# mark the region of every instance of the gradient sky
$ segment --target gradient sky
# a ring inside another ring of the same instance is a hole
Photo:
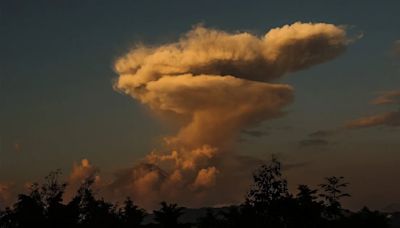
[[[400,26],[399,1],[250,1],[136,1],[69,0],[45,1],[0,0],[0,182],[20,184],[41,178],[51,170],[60,168],[68,175],[74,162],[87,158],[105,173],[111,173],[120,168],[131,166],[156,146],[162,136],[174,130],[174,126],[161,121],[136,101],[113,90],[113,81],[118,76],[113,70],[114,61],[137,43],[152,45],[174,41],[194,25],[201,23],[208,27],[231,31],[249,31],[256,34],[262,34],[269,29],[298,21],[307,22],[322,22],[348,26],[349,35],[363,34],[362,38],[351,44],[346,52],[334,60],[287,76],[280,80],[295,87],[295,102],[285,109],[289,112],[285,117],[267,122],[255,130],[268,132],[261,137],[249,137],[243,133],[244,142],[238,143],[241,153],[264,157],[272,153],[279,154],[284,162],[296,166],[286,171],[290,182],[316,185],[326,176],[343,174],[351,184],[349,191],[354,196],[345,203],[350,207],[357,208],[364,204],[380,209],[392,203],[400,203],[400,184],[397,177],[400,172],[400,132],[398,128],[381,126],[347,131],[329,137],[327,144],[318,146],[301,144],[313,131],[338,129],[347,122],[361,117],[398,109],[394,106],[373,106],[370,101],[384,91],[400,90],[400,60],[392,52],[394,42],[400,39]]]

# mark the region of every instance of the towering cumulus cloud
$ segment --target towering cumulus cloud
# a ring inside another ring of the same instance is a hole
[[[200,26],[195,27],[181,38],[178,42],[154,47],[138,46],[115,62],[115,70],[119,75],[114,87],[148,106],[151,110],[168,116],[175,115],[185,120],[177,134],[165,138],[166,146],[164,151],[152,151],[145,160],[146,165],[142,165],[121,176],[129,179],[131,194],[140,200],[149,198],[156,203],[158,197],[176,201],[184,199],[186,203],[206,202],[213,203],[221,203],[210,195],[224,190],[223,185],[233,170],[229,170],[226,160],[233,160],[233,144],[240,132],[263,121],[284,115],[283,108],[293,101],[293,89],[290,85],[271,83],[286,73],[298,71],[334,58],[344,51],[349,41],[343,28],[331,24],[319,23],[297,23],[273,29],[260,37],[247,33],[229,33]],[[243,188],[238,188],[240,197],[243,193]],[[147,200],[142,204],[151,207]],[[143,196],[148,191],[149,197]]]

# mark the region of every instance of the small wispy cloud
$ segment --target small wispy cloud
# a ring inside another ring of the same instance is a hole
[[[383,126],[396,127],[400,126],[400,111],[397,111],[393,112],[388,112],[380,114],[364,117],[363,117],[350,121],[346,124],[346,128],[350,129],[354,129],[372,127],[381,125]]]
[[[391,111],[377,114],[358,118],[350,121],[345,124],[345,128],[350,129],[355,129],[372,127],[377,126],[397,127],[400,126],[400,110],[398,111]],[[398,90],[389,91],[383,92],[377,97],[373,99],[370,103],[374,105],[388,105],[393,104],[400,105],[400,91]]]
[[[254,137],[258,137],[256,138],[262,137],[268,135],[268,132],[260,130],[242,130],[241,133],[242,133],[249,136]]]
[[[315,138],[325,138],[333,135],[335,132],[331,130],[318,130],[316,131],[315,131],[309,134],[308,137]]]
[[[381,95],[372,100],[371,99],[371,104],[377,105],[394,104],[400,104],[400,90],[396,90],[392,91],[382,92]]]
[[[392,52],[396,57],[400,57],[400,40],[397,40],[393,42],[392,48]]]
[[[299,146],[302,147],[321,146],[326,146],[330,144],[329,141],[328,141],[324,139],[304,139],[306,140],[302,140],[299,142]]]

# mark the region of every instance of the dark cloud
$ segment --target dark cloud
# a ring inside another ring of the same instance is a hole
[[[299,142],[299,146],[302,147],[320,146],[326,146],[330,144],[329,141],[322,139],[304,139],[306,140],[302,140]]]
[[[307,138],[300,141],[299,141],[298,145],[303,148],[308,147],[323,147],[328,146],[332,144],[328,139],[338,133],[341,130],[336,129],[334,130],[318,130],[311,133],[307,135]]]
[[[314,132],[313,132],[308,135],[311,138],[325,138],[333,135],[334,133],[334,131],[328,130],[319,130]]]
[[[283,164],[283,170],[286,170],[284,171],[289,170],[299,168],[306,166],[310,164],[310,162],[296,162],[294,163],[289,163]]]
[[[241,133],[242,133],[249,136],[256,137],[262,137],[268,135],[268,132],[259,130],[242,130]]]

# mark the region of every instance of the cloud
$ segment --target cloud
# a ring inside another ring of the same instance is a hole
[[[99,171],[99,169],[91,164],[90,163],[88,159],[83,159],[78,163],[74,163],[70,174],[67,183],[68,183],[65,194],[65,201],[69,201],[76,193],[79,188],[85,181],[89,179],[93,179],[95,181],[94,184],[95,186],[99,184],[100,180],[100,176],[98,175]]]
[[[371,101],[371,104],[377,105],[394,104],[400,104],[400,91],[389,91],[381,93],[381,95]]]
[[[396,127],[400,126],[400,111],[391,111],[368,116],[361,117],[347,122],[341,127],[337,129],[331,130],[322,130],[316,131],[308,135],[311,138],[317,139],[319,140],[324,140],[328,137],[338,134],[345,130],[354,129],[359,129],[380,126],[392,127]],[[400,91],[398,90],[389,91],[381,92],[380,95],[370,101],[370,104],[375,105],[391,105],[389,104],[400,105]],[[299,143],[301,144],[307,144],[311,143],[306,140]],[[319,142],[316,142],[316,144],[323,144],[323,141]]]
[[[268,135],[268,132],[264,131],[256,130],[242,130],[241,133],[254,137],[260,137]]]
[[[340,133],[341,133],[342,129],[330,129],[328,130],[318,130],[311,133],[307,135],[306,139],[300,140],[297,145],[301,148],[318,147],[316,148],[321,149],[323,147],[326,149],[327,146],[330,146],[336,144],[335,142],[331,142],[331,138],[335,136]]]
[[[400,57],[400,40],[396,40],[395,42],[394,40],[392,47],[392,51],[394,55],[394,56],[399,57]]]
[[[219,171],[215,168],[217,167],[209,167],[205,169],[202,169],[199,171],[197,176],[193,184],[193,187],[196,189],[205,187],[206,188],[214,186],[216,182],[216,177]]]
[[[313,132],[308,135],[308,137],[315,138],[326,138],[335,134],[335,132],[331,130],[319,130],[314,132]]]
[[[157,80],[164,76],[176,76],[188,74],[197,75],[232,75],[238,78],[261,81],[270,81],[280,77],[285,73],[297,71],[331,59],[343,52],[349,41],[346,37],[346,33],[344,29],[331,24],[319,23],[314,24],[297,22],[291,25],[287,25],[280,28],[272,29],[263,36],[258,37],[248,33],[241,33],[231,34],[221,31],[206,28],[198,26],[188,33],[176,43],[168,44],[153,48],[141,46],[134,49],[125,56],[117,60],[114,68],[120,76],[116,85],[118,89],[136,97],[139,96],[148,82]]]
[[[12,193],[11,190],[12,184],[8,183],[0,183],[0,209],[3,209],[4,207],[9,205],[12,197]]]
[[[324,139],[304,139],[306,140],[302,140],[299,142],[299,146],[302,147],[319,146],[326,146],[330,144],[329,141],[328,141]]]
[[[344,28],[326,23],[296,23],[272,29],[261,37],[248,33],[231,33],[197,26],[180,38],[178,42],[151,47],[138,46],[116,61],[114,67],[119,76],[114,83],[115,89],[132,97],[161,115],[179,117],[183,122],[175,135],[165,137],[165,149],[161,151],[153,151],[144,159],[143,164],[123,172],[109,188],[112,193],[118,185],[121,189],[130,189],[132,195],[136,195],[141,199],[149,199],[145,202],[148,206],[164,197],[175,201],[184,199],[193,203],[227,203],[219,200],[234,201],[238,194],[224,194],[228,185],[246,182],[238,179],[243,177],[238,172],[238,158],[234,153],[234,144],[242,132],[259,135],[246,129],[268,120],[281,117],[285,114],[284,108],[293,101],[293,88],[289,85],[273,82],[287,73],[295,72],[327,61],[343,53],[350,41],[347,37]]]
[[[400,111],[396,111],[394,112],[388,112],[384,113],[361,118],[357,119],[351,121],[346,124],[346,128],[350,129],[354,129],[372,127],[381,125],[386,126],[392,127],[396,127],[400,126]]]
[[[196,148],[205,144],[214,145],[229,144],[232,139],[241,132],[239,131],[247,126],[251,126],[263,120],[280,117],[283,113],[281,109],[292,101],[292,88],[287,85],[273,84],[250,81],[236,78],[231,76],[203,75],[194,76],[192,75],[181,75],[179,76],[166,76],[156,81],[149,82],[146,88],[148,90],[145,95],[141,95],[142,102],[148,103],[154,109],[161,111],[169,111],[188,118],[192,120],[186,126],[182,127],[179,133],[174,137],[168,138],[168,143],[191,148]]]
[[[163,197],[161,189],[164,182],[166,183],[169,175],[162,169],[155,165],[147,163],[141,163],[131,168],[123,169],[117,171],[112,181],[103,187],[103,194],[110,199],[122,201],[127,196],[132,197],[135,201],[138,204],[145,208],[151,208],[158,204]],[[171,175],[171,179],[179,179],[178,174]],[[179,188],[179,184],[174,187]]]
[[[346,123],[345,128],[350,129],[355,129],[372,127],[379,126],[397,127],[400,126],[400,111],[392,111],[369,116],[363,117],[350,121]],[[377,105],[400,104],[400,91],[394,90],[393,91],[389,91],[381,93],[381,95],[371,101],[371,104]]]

